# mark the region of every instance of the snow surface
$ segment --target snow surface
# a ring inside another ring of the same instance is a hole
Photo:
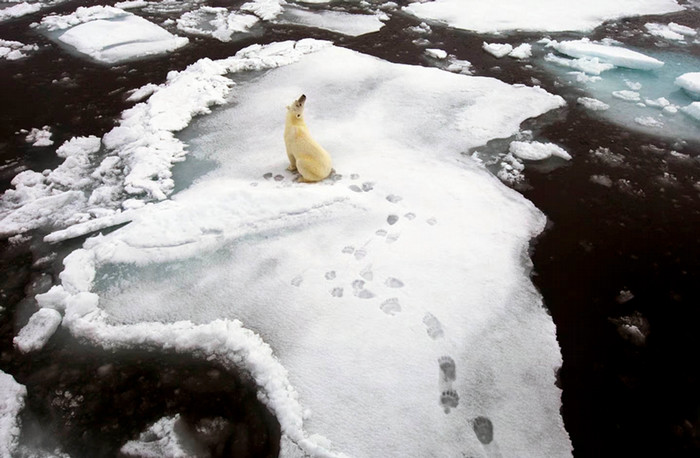
[[[370,14],[353,14],[345,12],[313,9],[304,8],[300,6],[285,5],[282,14],[276,17],[275,22],[286,24],[294,24],[323,29],[343,34],[349,36],[358,36],[379,31],[385,24],[379,19],[386,19],[387,17],[384,13]]]
[[[25,398],[27,394],[26,388],[22,385],[16,382],[12,376],[0,370],[0,457],[11,457],[16,449],[18,444],[20,432],[19,418],[18,416],[25,404]]]
[[[31,316],[28,322],[20,331],[13,341],[14,345],[22,352],[27,352],[39,350],[44,346],[53,335],[62,321],[62,316],[57,310],[50,308],[41,308]]]
[[[52,15],[42,19],[40,28],[48,32],[49,38],[71,47],[79,53],[102,63],[113,64],[173,51],[187,44],[188,38],[175,36],[159,26],[129,12],[109,6],[95,6],[91,7],[79,7],[74,13],[62,16]]]
[[[605,21],[631,16],[651,14],[660,14],[678,11],[684,9],[674,0],[591,0],[584,2],[573,0],[539,0],[535,6],[530,2],[519,0],[436,0],[425,2],[414,2],[402,9],[407,12],[427,21],[437,21],[445,23],[451,27],[483,33],[488,33],[513,30],[534,31],[590,31]]]
[[[531,142],[521,141],[514,141],[510,143],[509,150],[512,154],[519,158],[527,160],[543,160],[555,156],[563,159],[570,160],[571,156],[561,147],[552,143]]]
[[[596,44],[585,38],[584,39],[558,42],[552,40],[547,46],[552,47],[561,53],[574,58],[597,59],[601,62],[620,67],[642,70],[653,70],[662,67],[664,63],[654,58],[650,57],[638,52],[621,47],[597,43]]]
[[[700,72],[690,72],[684,74],[675,79],[675,84],[683,89],[692,97],[696,99],[700,99]]]
[[[214,161],[218,167],[169,199],[132,210],[129,224],[104,236],[96,236],[65,258],[60,286],[41,296],[41,303],[65,310],[64,325],[79,338],[107,348],[158,348],[190,353],[248,371],[260,386],[259,397],[276,415],[282,426],[284,451],[323,456],[481,456],[570,456],[571,446],[560,416],[560,391],[555,385],[555,370],[562,364],[553,324],[529,278],[528,241],[543,229],[546,218],[529,202],[461,153],[494,139],[514,136],[523,120],[562,106],[563,100],[538,88],[511,86],[494,79],[459,75],[432,68],[394,64],[316,40],[253,46],[224,61],[203,60],[172,76],[147,100],[124,115],[124,124],[104,137],[105,147],[127,157],[135,134],[129,129],[183,129],[194,114],[207,112],[210,103],[228,104],[196,122],[180,135],[190,144],[191,154]],[[284,106],[304,92],[307,96],[307,121],[316,139],[332,154],[338,176],[314,185],[296,183],[288,172],[282,138]],[[156,109],[177,90],[172,112]],[[238,85],[227,84],[221,75],[229,72]],[[162,170],[159,161],[150,164],[151,172]],[[182,85],[194,79],[207,84]]]

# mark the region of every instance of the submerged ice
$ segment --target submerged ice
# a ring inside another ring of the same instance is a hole
[[[505,187],[482,167],[460,154],[494,139],[514,136],[522,121],[563,105],[563,100],[538,88],[508,85],[494,79],[460,75],[430,68],[393,64],[321,42],[307,40],[251,47],[224,61],[197,63],[154,91],[139,110],[147,124],[156,124],[162,112],[152,108],[168,89],[192,75],[217,82],[228,71],[236,85],[222,83],[206,86],[177,87],[190,114],[207,112],[211,102],[225,105],[198,119],[180,135],[193,157],[211,160],[218,166],[169,199],[130,209],[129,224],[107,235],[94,237],[66,258],[61,284],[40,297],[41,305],[64,311],[63,324],[77,337],[108,348],[125,347],[167,348],[197,355],[248,371],[261,387],[259,396],[281,421],[283,455],[368,456],[441,456],[490,454],[568,456],[572,450],[559,413],[561,397],[553,376],[561,361],[553,324],[528,276],[526,253],[529,240],[544,228],[544,216],[519,194]],[[284,105],[304,92],[307,96],[307,121],[316,138],[333,156],[336,174],[318,185],[301,184],[287,171],[282,136]],[[129,142],[104,141],[117,152],[129,151]],[[129,139],[122,129],[105,137]],[[190,119],[184,118],[168,128],[185,127]],[[546,154],[563,154],[554,147],[545,146]]]

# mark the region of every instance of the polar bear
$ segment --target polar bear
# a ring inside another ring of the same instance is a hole
[[[284,134],[285,147],[291,165],[286,170],[293,171],[298,170],[301,175],[300,182],[318,182],[329,176],[332,170],[331,158],[328,152],[311,137],[303,115],[306,98],[303,94],[300,98],[287,107],[287,111]]]

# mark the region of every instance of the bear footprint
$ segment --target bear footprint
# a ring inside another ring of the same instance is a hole
[[[486,445],[490,444],[493,440],[493,425],[490,419],[482,416],[479,416],[472,421],[472,427],[475,433],[477,438],[482,444]]]
[[[342,287],[334,287],[330,292],[333,297],[342,297],[344,292]]]
[[[389,298],[380,304],[380,309],[385,313],[391,315],[395,315],[401,311],[401,307],[399,303],[398,298]]]
[[[325,273],[325,279],[328,280],[332,280],[336,278],[336,272],[334,271],[329,271]]]
[[[441,382],[446,383],[450,383],[456,380],[456,365],[453,359],[449,356],[443,356],[438,359],[440,370],[440,376]]]
[[[459,403],[459,397],[456,391],[450,389],[442,392],[440,398],[440,402],[444,409],[445,413],[449,413],[451,408],[456,408]]]
[[[392,277],[386,278],[385,285],[391,288],[400,288],[404,286],[404,283],[400,280],[396,278]]]
[[[434,340],[440,338],[444,336],[444,331],[440,322],[434,315],[430,313],[426,313],[423,319],[423,322],[426,326],[428,335]]]
[[[299,276],[294,277],[291,281],[291,285],[296,286],[294,287],[299,287],[303,281],[303,277],[299,275]]]
[[[397,203],[403,199],[401,196],[400,196],[392,194],[386,196],[386,200],[392,203]]]

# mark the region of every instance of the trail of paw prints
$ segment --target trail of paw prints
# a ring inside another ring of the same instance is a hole
[[[443,356],[438,359],[439,367],[439,380],[440,404],[443,408],[444,412],[448,413],[459,405],[459,395],[453,387],[453,383],[456,379],[456,365],[453,359],[449,356]]]

